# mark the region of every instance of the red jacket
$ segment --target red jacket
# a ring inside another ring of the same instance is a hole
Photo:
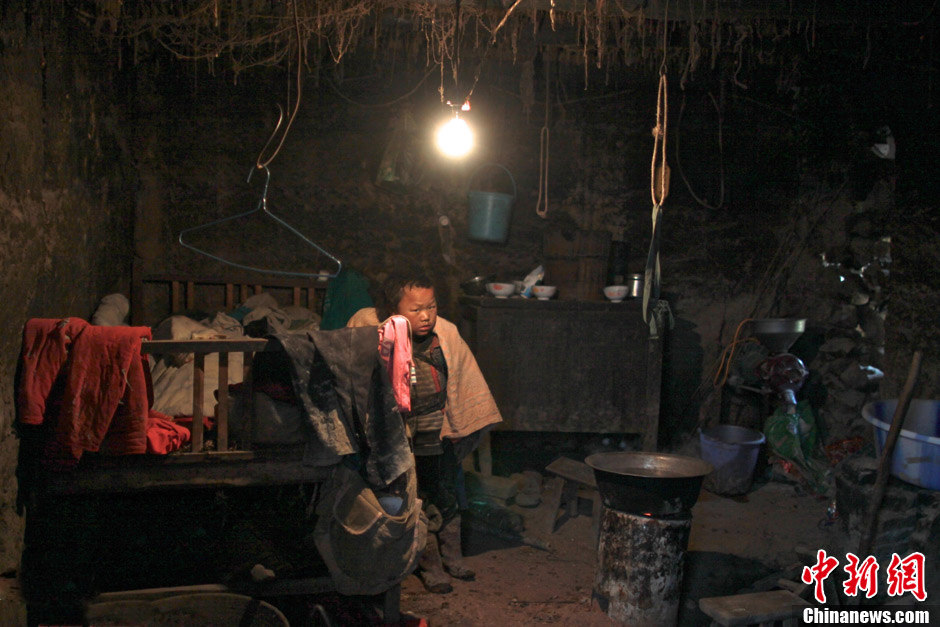
[[[17,399],[18,421],[31,425],[47,424],[52,431],[43,455],[44,461],[63,466],[75,465],[84,451],[100,451],[115,454],[147,453],[147,431],[152,401],[152,390],[146,357],[141,353],[141,340],[151,338],[150,327],[94,326],[78,318],[61,319],[30,319],[24,328]]]

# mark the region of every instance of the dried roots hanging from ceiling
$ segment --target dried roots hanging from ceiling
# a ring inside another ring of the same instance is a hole
[[[543,45],[557,47],[560,62],[583,66],[585,87],[593,70],[630,67],[658,68],[665,57],[667,65],[681,74],[683,86],[704,65],[714,71],[723,58],[732,69],[731,77],[739,87],[746,87],[744,75],[754,66],[773,64],[794,73],[794,59],[815,41],[814,24],[793,19],[733,21],[718,13],[716,2],[689,3],[690,13],[682,20],[651,19],[640,9],[627,10],[619,0],[586,1],[578,11],[538,10],[533,4],[464,2],[459,10],[456,2],[401,0],[203,0],[151,1],[85,0],[75,6],[78,13],[96,35],[123,52],[122,44],[130,43],[136,60],[160,46],[179,59],[205,62],[211,72],[221,63],[236,76],[251,67],[279,65],[295,57],[299,38],[303,61],[318,68],[322,58],[339,65],[347,54],[361,47],[371,47],[373,58],[384,63],[385,57],[406,51],[410,62],[420,61],[427,68],[438,66],[454,80],[490,55],[518,62],[521,49],[531,50]]]

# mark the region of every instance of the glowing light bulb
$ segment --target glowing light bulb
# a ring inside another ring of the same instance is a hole
[[[436,133],[436,143],[439,150],[446,156],[453,158],[459,158],[465,156],[472,149],[474,140],[472,131],[466,122],[460,118],[454,117],[443,124],[439,127]]]

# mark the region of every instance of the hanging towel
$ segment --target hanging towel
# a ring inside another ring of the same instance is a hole
[[[411,410],[410,380],[413,368],[412,347],[408,321],[404,316],[396,315],[391,317],[380,326],[378,331],[379,343],[379,355],[386,366],[399,412],[406,412]]]

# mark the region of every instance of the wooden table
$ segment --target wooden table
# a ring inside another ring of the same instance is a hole
[[[642,317],[640,299],[630,299],[620,303],[558,300],[541,301],[521,298],[461,297],[460,332],[471,347],[504,418],[501,429],[525,431],[563,432],[641,433],[643,450],[655,450],[657,445],[664,322],[662,313],[653,307],[656,334]]]

